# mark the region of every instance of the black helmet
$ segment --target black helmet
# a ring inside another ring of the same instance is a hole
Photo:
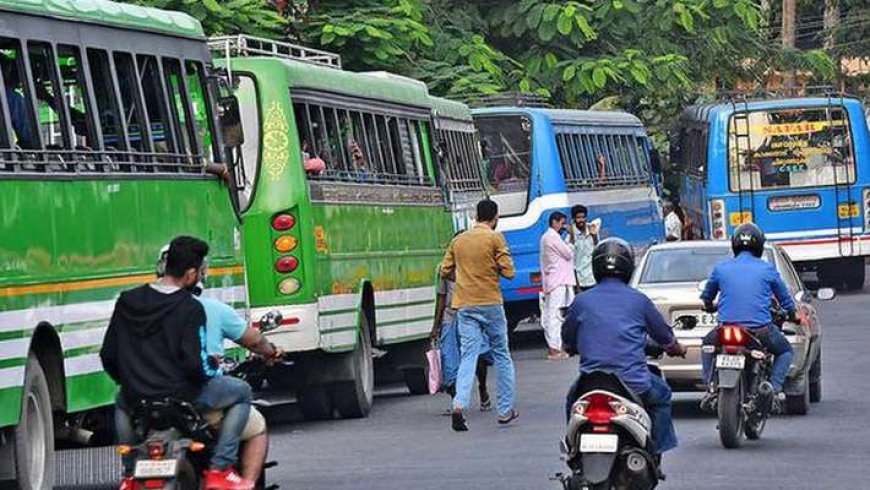
[[[628,284],[634,270],[634,256],[630,245],[625,241],[619,238],[608,238],[598,243],[592,253],[592,269],[595,280],[599,282],[606,277],[616,277]]]
[[[756,257],[761,258],[766,240],[764,233],[758,226],[752,223],[745,223],[736,228],[732,237],[732,250],[735,256],[744,251],[748,251]]]

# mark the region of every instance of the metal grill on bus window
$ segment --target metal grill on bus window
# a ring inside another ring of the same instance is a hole
[[[596,187],[616,187],[645,184],[650,181],[648,156],[642,138],[629,134],[587,134],[565,133],[556,133],[556,142],[566,183],[568,190],[586,189]]]
[[[484,188],[479,175],[479,157],[473,131],[447,130],[441,129],[439,133],[439,140],[445,155],[445,170],[449,189],[453,192],[480,191]]]

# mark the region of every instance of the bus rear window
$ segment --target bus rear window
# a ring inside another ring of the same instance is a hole
[[[829,112],[827,108],[801,108],[750,112],[747,120],[738,115],[730,117],[728,144],[730,189],[734,192],[750,190],[815,187],[851,184],[855,182],[856,176],[849,121],[843,107],[832,107]]]
[[[484,178],[489,195],[500,205],[500,215],[514,215],[523,213],[526,208],[529,186],[529,177],[531,170],[531,123],[527,117],[518,115],[475,118],[475,124],[478,128],[484,161],[483,166],[485,173]]]

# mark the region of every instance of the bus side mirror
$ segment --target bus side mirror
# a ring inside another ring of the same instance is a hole
[[[241,118],[238,99],[232,95],[219,98],[219,111],[221,127],[224,145],[230,148],[240,147],[244,142],[244,134],[241,122]]]

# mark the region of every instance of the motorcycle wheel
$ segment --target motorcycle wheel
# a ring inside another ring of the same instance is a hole
[[[200,486],[199,475],[188,458],[183,457],[179,460],[177,474],[175,481],[174,490],[199,490]],[[166,488],[172,488],[168,484]]]
[[[744,417],[742,408],[743,394],[743,380],[741,379],[737,386],[732,389],[720,389],[718,396],[718,428],[721,442],[725,448],[732,449],[741,447],[742,442]]]

